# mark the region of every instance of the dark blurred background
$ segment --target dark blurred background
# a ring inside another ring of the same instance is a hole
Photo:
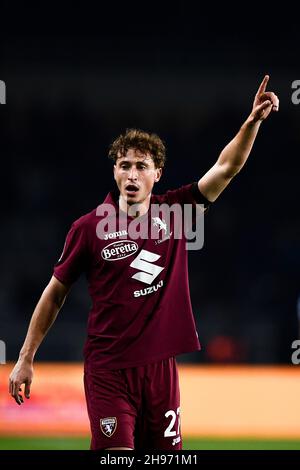
[[[155,192],[161,192],[199,179],[215,162],[221,150],[236,133],[250,112],[257,87],[266,73],[271,75],[269,86],[280,97],[280,113],[272,115],[262,126],[247,165],[210,209],[206,219],[204,249],[189,254],[191,296],[203,351],[198,353],[182,356],[180,361],[263,363],[290,363],[292,341],[298,337],[297,302],[300,293],[299,276],[300,253],[299,194],[299,129],[300,107],[292,103],[292,81],[300,79],[299,58],[300,43],[299,16],[296,10],[269,11],[251,4],[242,6],[244,11],[212,5],[211,9],[187,2],[160,3],[62,3],[58,6],[51,2],[25,7],[3,1],[1,8],[0,78],[6,83],[7,103],[0,106],[1,166],[1,241],[0,338],[7,344],[7,360],[16,360],[34,307],[51,276],[53,266],[61,253],[65,236],[72,222],[101,203],[112,185],[112,164],[107,158],[109,143],[129,126],[157,132],[166,143],[168,161],[164,176]],[[37,354],[39,360],[81,360],[90,303],[83,278],[73,288],[57,320]]]

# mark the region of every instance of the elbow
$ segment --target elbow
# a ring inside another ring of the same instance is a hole
[[[59,311],[63,305],[66,298],[54,292],[46,292],[48,291],[44,292],[43,297],[46,303],[50,306],[52,310]]]
[[[239,173],[242,168],[242,166],[240,165],[226,164],[228,165],[224,165],[223,172],[224,175],[226,179],[231,179]]]
[[[66,299],[66,293],[58,292],[53,292],[51,298],[52,303],[56,306],[59,311],[62,307]]]
[[[49,302],[59,310],[60,310],[64,303],[68,292],[69,291],[69,287],[65,286],[60,282],[54,278],[52,278],[52,279],[46,288],[43,295],[46,297],[48,302]]]

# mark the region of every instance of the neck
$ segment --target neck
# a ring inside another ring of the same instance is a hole
[[[134,204],[128,204],[128,203],[125,198],[121,195],[120,194],[119,201],[119,207],[122,211],[127,213],[130,216],[136,218],[141,216],[147,213],[149,209],[151,196],[150,192],[147,197],[142,201]]]

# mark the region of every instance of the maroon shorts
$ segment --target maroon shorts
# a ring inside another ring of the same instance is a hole
[[[178,373],[175,358],[172,357],[158,362],[132,368],[113,370],[101,370],[96,373],[86,370],[84,375],[85,393],[92,434],[91,449],[97,450],[113,447],[127,447],[137,450],[151,449],[156,450],[182,450],[180,426],[180,402]]]

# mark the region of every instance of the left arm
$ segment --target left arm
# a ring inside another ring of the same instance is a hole
[[[268,117],[271,111],[278,111],[279,107],[279,101],[277,96],[272,92],[265,91],[269,76],[266,74],[255,96],[253,107],[251,113],[240,129],[237,134],[222,151],[217,161],[209,171],[199,180],[198,185],[200,192],[211,202],[215,201],[232,179],[241,169],[247,160],[251,150],[262,121]]]

